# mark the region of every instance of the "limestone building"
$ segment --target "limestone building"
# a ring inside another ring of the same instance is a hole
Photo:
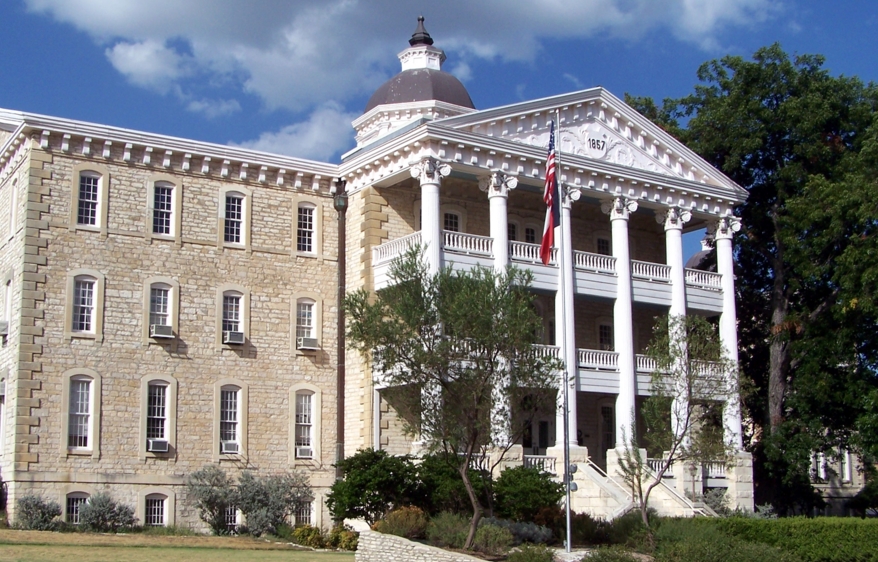
[[[732,267],[732,237],[738,226],[731,209],[745,199],[746,192],[609,92],[599,88],[477,111],[462,83],[440,69],[445,56],[420,23],[400,58],[403,70],[375,92],[355,127],[357,146],[337,163],[323,163],[16,111],[0,110],[0,269],[4,336],[0,364],[4,391],[0,416],[0,476],[8,484],[10,509],[18,495],[33,490],[62,503],[68,520],[88,495],[103,489],[135,507],[143,524],[197,524],[197,515],[185,504],[185,475],[211,462],[235,472],[307,470],[317,495],[313,507],[296,515],[299,521],[328,524],[323,498],[335,475],[332,465],[341,442],[346,455],[368,446],[405,454],[412,448],[383,389],[373,384],[371,368],[352,350],[338,366],[337,299],[340,255],[344,258],[344,289],[379,290],[388,283],[388,264],[414,242],[424,245],[430,268],[515,265],[534,271],[537,308],[544,320],[545,349],[575,365],[569,418],[549,412],[512,452],[516,460],[559,470],[564,422],[569,424],[573,455],[583,466],[573,507],[610,518],[628,508],[631,499],[613,477],[614,455],[632,410],[648,393],[650,365],[643,352],[655,316],[665,313],[718,316],[724,346],[735,357],[737,346]],[[738,505],[753,508],[750,457],[741,451],[734,468],[707,465],[691,475],[680,467],[655,496],[659,510],[684,515],[696,509],[682,491],[726,486]],[[543,266],[537,254],[545,209],[541,197],[550,121],[558,114],[559,181],[580,196],[564,198],[562,240],[568,255]],[[717,248],[716,273],[683,267],[682,232],[707,227]],[[741,448],[741,419],[734,401],[723,409],[727,438]],[[348,196],[344,236],[340,236],[334,198],[342,188]],[[560,321],[559,275],[564,275],[572,306]]]

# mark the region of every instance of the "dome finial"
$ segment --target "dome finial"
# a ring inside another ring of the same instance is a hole
[[[433,45],[433,40],[430,35],[426,30],[424,26],[424,21],[425,19],[422,15],[418,17],[418,25],[409,42],[411,46],[422,44],[427,45]]]

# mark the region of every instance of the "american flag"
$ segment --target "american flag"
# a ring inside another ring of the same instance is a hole
[[[548,266],[554,244],[554,230],[560,223],[560,205],[555,166],[555,147],[554,120],[550,126],[550,136],[546,166],[544,194],[543,199],[547,206],[546,216],[540,250],[540,255],[542,263]]]

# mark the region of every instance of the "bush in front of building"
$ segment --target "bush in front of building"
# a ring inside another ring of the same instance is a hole
[[[346,525],[337,525],[331,529],[326,538],[326,545],[331,548],[352,551],[357,549],[359,534],[350,527]]]
[[[473,543],[473,550],[490,555],[498,555],[505,554],[510,548],[514,542],[514,538],[512,534],[508,529],[501,526],[489,523],[479,524]]]
[[[227,517],[229,509],[233,509],[237,501],[237,490],[233,479],[216,465],[209,464],[190,474],[187,480],[187,502],[198,510],[200,519],[209,526],[214,535],[227,535],[230,531]]]
[[[413,506],[403,506],[387,514],[385,518],[376,522],[373,526],[373,530],[383,533],[399,536],[410,539],[421,538],[425,538],[428,520],[426,513],[420,508]]]
[[[488,524],[502,527],[510,531],[513,537],[513,545],[519,545],[523,543],[540,544],[547,544],[553,541],[553,532],[550,528],[528,521],[513,521],[491,517],[482,519],[482,524]]]
[[[135,526],[136,522],[133,508],[127,505],[116,502],[109,493],[99,492],[90,496],[87,502],[83,503],[79,509],[79,516],[80,528],[85,531],[96,532],[110,532],[115,533],[121,530],[130,529]]]
[[[509,553],[506,559],[507,562],[554,562],[554,550],[544,545],[532,545],[526,544]]]
[[[441,547],[456,548],[462,548],[467,536],[470,521],[468,517],[460,514],[446,511],[435,515],[431,518],[427,526],[426,533],[426,537],[431,543]]]
[[[564,488],[562,484],[553,480],[549,473],[536,468],[527,467],[522,465],[503,470],[493,485],[495,497],[494,507],[496,516],[515,521],[533,521],[535,517],[542,509],[558,505],[564,494]]]
[[[293,540],[298,544],[311,548],[324,548],[326,545],[326,539],[321,529],[310,525],[304,525],[293,529]]]
[[[27,530],[38,530],[42,531],[53,530],[57,528],[59,522],[57,519],[61,514],[61,508],[57,502],[45,500],[40,496],[33,494],[27,494],[17,499],[16,506],[17,506],[15,528]]]
[[[300,505],[313,502],[313,496],[306,475],[299,473],[289,473],[258,477],[245,470],[241,476],[238,484],[236,505],[246,518],[248,532],[256,537],[265,534],[275,534],[279,526],[284,524]]]

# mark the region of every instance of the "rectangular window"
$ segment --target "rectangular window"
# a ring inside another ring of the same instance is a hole
[[[224,238],[225,242],[238,244],[242,242],[241,236],[243,219],[243,197],[236,195],[226,195]]]
[[[300,252],[313,252],[314,215],[314,207],[300,206],[298,209],[297,232],[297,250]]]
[[[513,241],[517,240],[517,225],[515,224],[509,223],[507,226],[507,231],[509,241]]]
[[[84,496],[68,496],[66,499],[66,523],[73,525],[78,525],[80,522],[80,508],[87,502],[87,498]]]
[[[72,327],[73,331],[82,332],[89,332],[93,331],[94,301],[95,281],[92,279],[77,279],[74,283],[73,308],[73,318]]]
[[[296,397],[296,448],[303,447],[310,448],[312,444],[312,394],[298,393]]]
[[[597,253],[602,255],[606,255],[608,256],[612,254],[611,247],[611,243],[609,239],[603,238],[597,238]]]
[[[312,525],[312,502],[302,502],[297,505],[294,512],[295,524],[294,522],[295,527],[301,527],[307,525]]]
[[[454,213],[444,213],[444,230],[451,232],[460,232],[459,216]]]
[[[151,325],[161,325],[166,326],[170,324],[169,319],[169,304],[170,290],[162,287],[152,287],[150,290],[150,317],[149,321]]]
[[[165,526],[165,504],[166,502],[164,498],[151,498],[146,498],[144,522],[145,526]]]
[[[228,505],[225,510],[225,519],[226,527],[229,533],[236,533],[238,529],[239,521],[239,513],[237,507],[233,505]]]
[[[164,385],[153,384],[148,386],[147,409],[147,426],[146,430],[148,439],[166,439],[167,415],[166,407],[167,403],[167,391],[168,387]]]
[[[154,190],[153,213],[153,234],[170,235],[171,231],[173,188],[169,186],[165,186],[155,185]]]
[[[240,332],[240,305],[241,297],[238,295],[223,295],[223,318],[222,327],[223,331],[234,332]]]
[[[70,380],[70,389],[69,419],[68,428],[68,447],[77,448],[86,448],[90,446],[89,436],[91,407],[90,401],[91,381],[85,380]]]
[[[536,243],[536,229],[528,226],[525,230],[525,242],[530,244]]]
[[[606,351],[614,351],[613,330],[613,326],[603,324],[599,326],[599,337],[600,349]]]
[[[223,389],[221,393],[220,432],[220,438],[221,442],[238,443],[238,390],[227,390]]]
[[[313,338],[313,307],[314,307],[313,303],[297,303],[296,328],[296,338]]]
[[[84,225],[97,226],[99,195],[99,183],[100,179],[98,176],[82,174],[80,178],[77,217],[77,224]]]

